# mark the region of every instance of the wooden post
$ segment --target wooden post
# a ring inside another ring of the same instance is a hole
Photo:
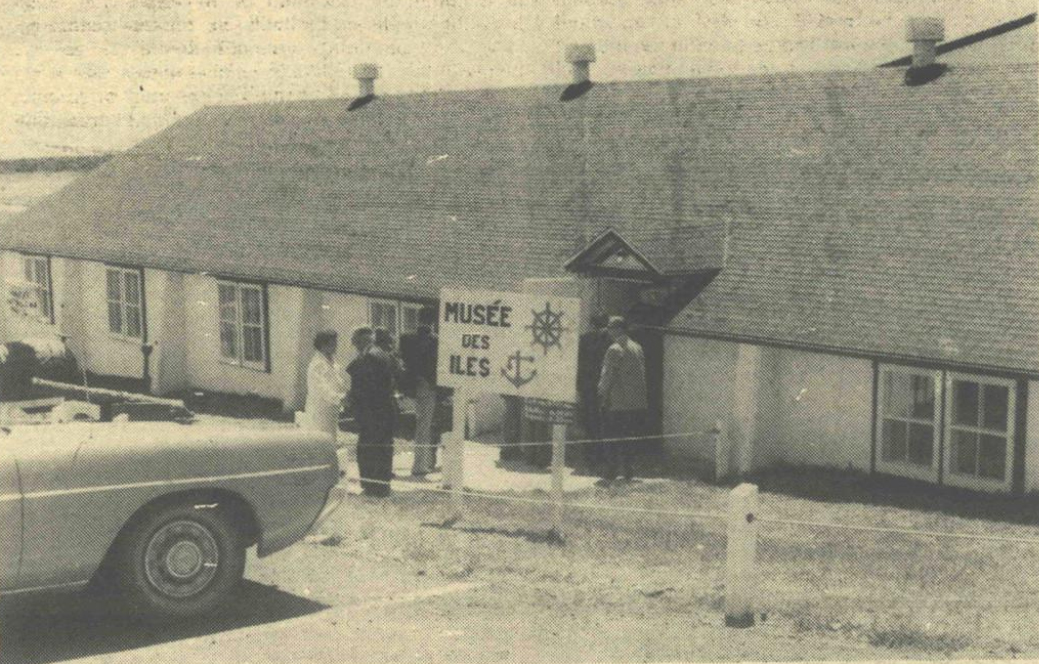
[[[453,490],[450,501],[453,520],[461,519],[463,515],[463,502],[461,493],[464,488],[464,452],[466,433],[466,426],[470,396],[467,390],[456,389],[452,406],[452,416],[453,422],[452,431],[448,440],[448,471],[445,483]]]
[[[552,531],[558,539],[563,537],[563,509],[564,487],[566,424],[553,423],[552,428],[552,449],[551,472],[552,479],[551,490],[551,495],[553,503],[553,522]]]
[[[727,546],[725,598],[725,625],[731,627],[752,627],[755,622],[753,597],[756,591],[755,562],[757,543],[757,527],[756,514],[758,498],[758,489],[756,485],[744,483],[733,489],[729,495],[727,535]]]

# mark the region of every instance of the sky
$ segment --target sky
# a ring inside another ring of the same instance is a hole
[[[124,149],[203,106],[265,100],[354,96],[357,86],[350,69],[357,62],[377,62],[383,72],[376,84],[379,93],[538,85],[568,82],[569,68],[562,54],[567,43],[594,42],[598,55],[591,77],[600,80],[659,79],[802,70],[867,68],[910,52],[903,38],[907,15],[944,16],[948,40],[1036,11],[1036,0],[563,0],[2,0],[0,7],[0,158],[91,153]]]

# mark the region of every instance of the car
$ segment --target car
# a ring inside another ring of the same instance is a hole
[[[115,589],[135,613],[173,619],[193,616],[215,610],[226,601],[244,574],[246,549],[255,544],[259,557],[271,555],[302,539],[339,505],[344,497],[335,447],[330,435],[301,428],[253,428],[181,421],[127,421],[125,414],[114,421],[75,421],[41,424],[15,424],[0,428],[0,596],[88,587]]]

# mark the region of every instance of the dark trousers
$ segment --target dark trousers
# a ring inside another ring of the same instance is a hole
[[[597,440],[603,437],[602,432],[602,412],[598,402],[597,394],[593,394],[581,396],[580,405],[581,424],[584,430],[584,437],[588,440]],[[602,443],[596,442],[581,443],[581,457],[587,469],[598,470],[603,462],[603,454]]]
[[[638,448],[644,441],[638,439],[644,436],[646,415],[646,410],[637,410],[611,411],[603,411],[603,428],[601,433],[604,438],[617,439],[602,443],[603,459],[603,479],[613,480],[620,471],[626,479],[634,478],[634,469]]]
[[[392,478],[394,418],[392,413],[383,413],[381,417],[359,418],[357,460],[362,490],[367,494],[383,496],[390,493],[389,483]]]

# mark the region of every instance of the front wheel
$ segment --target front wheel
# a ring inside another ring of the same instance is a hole
[[[208,505],[198,508],[193,504],[178,504],[158,509],[145,516],[132,530],[122,549],[118,567],[121,578],[121,585],[132,608],[152,616],[181,618],[207,613],[219,607],[229,596],[242,577],[245,565],[245,548],[243,539],[226,512]]]

